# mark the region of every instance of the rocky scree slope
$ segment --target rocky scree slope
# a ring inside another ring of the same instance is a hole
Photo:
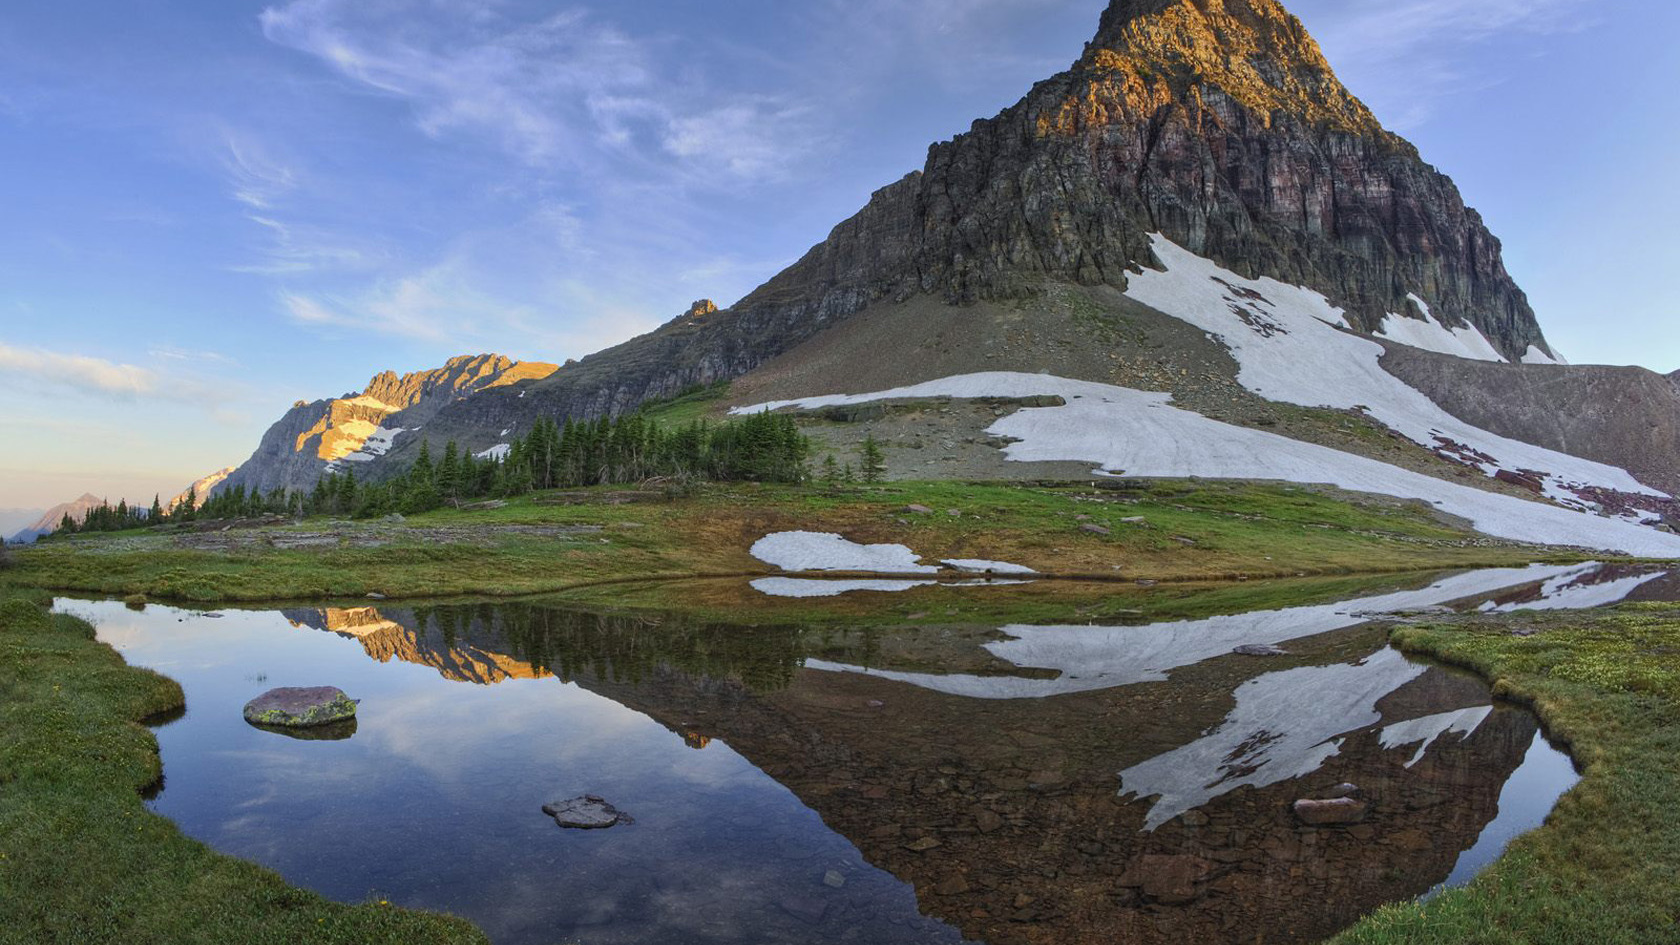
[[[454,357],[441,368],[401,375],[388,371],[375,375],[364,390],[333,399],[298,403],[267,431],[255,453],[220,483],[219,490],[241,486],[264,493],[280,488],[303,491],[311,489],[324,472],[353,464],[366,466],[385,453],[399,436],[419,429],[450,404],[495,390],[516,388],[554,373],[556,365],[537,362],[518,362],[497,354]]]

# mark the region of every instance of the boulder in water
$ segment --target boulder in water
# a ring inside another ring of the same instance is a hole
[[[556,802],[542,806],[543,813],[554,818],[558,826],[575,829],[602,829],[633,822],[629,816],[598,796],[586,795],[581,797]]]
[[[246,704],[243,711],[244,719],[253,725],[284,728],[306,728],[339,723],[355,717],[358,704],[337,687],[316,687],[312,688],[276,688],[264,693]]]

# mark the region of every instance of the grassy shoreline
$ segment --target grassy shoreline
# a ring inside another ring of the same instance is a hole
[[[748,552],[757,538],[782,530],[831,531],[865,543],[903,543],[926,559],[977,558],[1022,563],[1051,580],[1180,582],[1388,573],[1586,560],[1584,554],[1489,541],[1419,505],[1296,486],[1197,482],[1147,482],[1119,492],[1079,485],[1033,486],[987,483],[899,483],[860,488],[710,486],[692,496],[615,504],[624,493],[606,489],[531,496],[491,510],[443,510],[393,523],[311,522],[223,531],[131,532],[55,541],[15,552],[16,565],[0,581],[26,587],[198,603],[293,601],[383,597],[413,599],[558,593],[638,582],[777,573]]]
[[[141,723],[184,707],[182,690],[175,682],[151,671],[128,666],[114,650],[95,639],[92,626],[70,615],[49,615],[36,599],[0,598],[0,793],[0,942],[39,945],[167,945],[225,943],[244,945],[407,943],[482,945],[488,941],[473,925],[461,919],[394,908],[379,900],[348,906],[288,885],[277,873],[212,851],[145,807],[140,792],[157,781],[162,769],[156,739]]]
[[[1331,941],[1336,945],[1564,945],[1657,945],[1680,942],[1680,747],[1680,604],[1633,604],[1602,612],[1530,613],[1400,629],[1392,637],[1401,650],[1472,670],[1490,681],[1496,695],[1532,707],[1556,742],[1567,746],[1584,779],[1558,803],[1544,827],[1516,839],[1497,862],[1465,888],[1446,891],[1429,902],[1388,905]]]

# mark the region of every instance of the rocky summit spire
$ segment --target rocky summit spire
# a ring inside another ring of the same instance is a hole
[[[1415,297],[1448,326],[1474,325],[1513,361],[1533,347],[1550,352],[1525,297],[1503,267],[1499,245],[1450,180],[1422,161],[1414,147],[1392,134],[1340,82],[1302,24],[1274,0],[1115,0],[1105,13],[1096,38],[1070,70],[1036,85],[1022,101],[956,139],[933,146],[923,171],[889,187],[796,265],[735,307],[753,319],[825,321],[857,310],[875,299],[935,291],[953,302],[1031,296],[1048,281],[1124,285],[1134,268],[1153,264],[1148,234],[1157,233],[1232,270],[1318,289],[1348,311],[1353,326],[1374,331],[1388,314],[1422,316]]]
[[[1282,111],[1299,118],[1362,134],[1381,133],[1380,125],[1371,112],[1338,81],[1322,52],[1300,21],[1274,0],[1115,0],[1104,14],[1096,37],[1087,47],[1078,67],[1096,70],[1124,71],[1145,80],[1158,76],[1168,83],[1175,97],[1182,99],[1193,89],[1217,88],[1260,116]]]

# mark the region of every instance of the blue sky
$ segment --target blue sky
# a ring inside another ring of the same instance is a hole
[[[148,498],[247,457],[264,428],[293,402],[359,389],[376,370],[433,367],[452,354],[485,351],[557,362],[651,329],[702,296],[728,304],[793,260],[881,186],[920,166],[928,143],[959,133],[1072,61],[1093,32],[1105,0],[882,0],[566,2],[562,0],[62,0],[0,10],[0,391],[0,507],[46,506],[84,492]],[[1454,178],[1500,237],[1552,340],[1572,360],[1680,369],[1680,322],[1667,277],[1677,242],[1657,221],[1680,218],[1680,189],[1669,165],[1680,139],[1672,97],[1680,63],[1665,44],[1680,25],[1680,6],[1625,0],[1299,0],[1292,3],[1354,92]]]

